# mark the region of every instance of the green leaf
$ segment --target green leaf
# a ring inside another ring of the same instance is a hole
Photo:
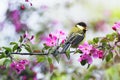
[[[4,51],[7,56],[9,56],[11,54],[12,50],[11,48],[7,47],[1,47],[6,50]]]
[[[18,43],[14,42],[10,42],[10,45],[18,45]]]
[[[52,64],[52,60],[49,56],[47,59],[48,59],[49,64]]]
[[[12,52],[11,48],[7,47],[1,47],[4,49],[9,52]]]
[[[43,56],[38,56],[37,59],[38,62],[43,62],[47,59]]]
[[[4,58],[5,56],[6,58],[6,55],[3,51],[1,55],[0,54],[0,59]]]
[[[9,59],[5,59],[3,63],[3,65],[6,65],[4,66],[9,67],[11,63],[11,60]]]
[[[15,44],[13,47],[13,52],[16,50],[18,50],[18,44]]]
[[[106,37],[109,41],[113,41],[114,40],[114,36],[110,34],[106,35]]]
[[[106,57],[106,61],[108,62],[109,61],[113,58],[113,53],[111,51]]]
[[[99,38],[97,37],[93,39],[94,44],[95,43],[98,43],[99,42]]]
[[[102,38],[100,42],[107,42],[110,41],[106,38]]]
[[[28,52],[32,53],[32,50],[30,45],[26,44],[24,45],[23,43],[23,45]]]
[[[22,43],[23,39],[23,38],[24,37],[20,36],[19,42]]]
[[[70,49],[66,51],[66,56],[69,60],[70,59]]]

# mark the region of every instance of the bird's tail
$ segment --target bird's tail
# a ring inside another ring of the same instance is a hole
[[[61,53],[65,53],[67,50],[71,45],[70,43],[66,43],[63,47],[62,51],[61,52]]]

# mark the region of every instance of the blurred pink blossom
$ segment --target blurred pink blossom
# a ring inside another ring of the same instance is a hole
[[[83,54],[83,56],[82,54],[78,60],[80,62],[82,62],[84,60],[88,62],[88,64],[91,64],[92,63],[92,59],[90,55],[88,54]]]
[[[25,66],[28,65],[29,61],[27,60],[21,60],[17,62],[16,61],[12,62],[10,66],[14,71],[15,69],[18,74],[22,72],[21,71],[25,70]]]
[[[9,11],[9,15],[10,19],[15,27],[16,32],[20,32],[22,30],[26,30],[27,28],[26,24],[22,23],[20,20],[21,14],[20,10],[14,10],[10,12]]]
[[[48,46],[52,46],[50,47],[55,46],[56,46],[57,42],[57,36],[53,35],[54,34],[49,34],[49,37],[46,38],[46,43],[44,43]]]
[[[80,46],[78,47],[83,53],[88,54],[89,54],[92,48],[92,45],[89,45],[88,42],[86,42],[82,45],[78,45]]]
[[[29,41],[33,44],[35,44],[34,39],[34,35],[28,35],[30,34],[26,31],[24,35],[23,34],[24,40],[24,42],[28,42]]]
[[[48,46],[56,46],[58,44],[64,44],[66,36],[65,38],[65,32],[61,31],[63,30],[58,30],[60,31],[57,31],[54,33],[49,34],[49,36],[45,38],[45,44]]]
[[[117,31],[119,35],[120,33],[120,21],[118,22],[116,22],[112,27],[112,29],[116,31],[116,33]]]
[[[82,53],[79,58],[78,61],[81,62],[84,60],[86,60],[88,64],[91,64],[92,62],[92,58],[97,58],[101,59],[104,57],[103,53],[105,53],[101,50],[100,50],[89,44],[88,43],[88,42],[83,43],[85,44],[79,45],[78,49],[81,51],[82,51]]]

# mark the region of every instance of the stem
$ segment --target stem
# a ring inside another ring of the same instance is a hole
[[[22,55],[48,55],[48,53],[43,54],[39,53],[13,53],[15,52],[11,53],[11,54]],[[3,53],[1,52],[0,52],[1,55]]]

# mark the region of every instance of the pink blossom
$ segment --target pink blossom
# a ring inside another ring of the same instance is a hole
[[[98,53],[100,59],[102,59],[104,57],[103,52],[102,50],[99,50]]]
[[[29,61],[27,60],[20,60],[19,63],[24,65],[28,65],[29,63]]]
[[[65,33],[61,30],[59,31],[60,35],[65,35]]]
[[[17,62],[16,61],[12,62],[10,66],[14,71],[15,69],[18,74],[22,72],[21,71],[25,70],[25,65],[29,64],[28,63],[28,61],[26,60],[21,60]]]
[[[90,64],[92,63],[92,59],[90,55],[88,54],[84,54],[80,56],[78,60],[79,62],[83,62],[81,61],[85,60],[89,63],[87,64]]]
[[[120,22],[116,22],[112,27],[112,29],[116,31],[116,33],[117,31],[119,35],[120,33]]]
[[[97,58],[102,59],[103,57],[103,51],[98,49],[93,46],[88,44],[88,42],[83,43],[85,44],[79,46],[78,48],[82,51],[82,54],[78,60],[80,62],[85,61],[83,60],[87,61],[88,64],[91,64],[92,62],[92,58]]]
[[[32,44],[35,44],[34,39],[34,35],[29,35],[27,31],[26,31],[24,35],[23,34],[24,40],[24,42],[30,41]]]
[[[45,44],[48,46],[53,47],[51,46],[56,46],[58,44],[64,44],[65,40],[65,33],[61,30],[58,31],[54,33],[49,34],[49,36],[45,38]]]
[[[98,49],[97,49],[93,47],[92,46],[91,54],[94,58],[98,58],[99,57],[98,53]]]
[[[57,36],[53,35],[54,34],[49,34],[49,37],[46,38],[46,42],[44,43],[48,46],[52,46],[51,47],[56,45],[57,43]]]
[[[79,45],[78,49],[79,48],[83,53],[87,54],[90,54],[91,48],[92,50],[92,45],[89,45],[88,42],[83,43],[85,44]]]
[[[23,5],[21,5],[20,8],[21,10],[25,10],[25,6]]]
[[[66,40],[64,38],[61,43],[64,44]]]
[[[93,47],[91,51],[91,56],[93,56],[95,58],[101,58],[99,59],[103,58],[103,51],[102,50],[98,50],[98,49]]]
[[[11,11],[9,15],[12,22],[15,26],[16,32],[18,32],[22,29],[22,25],[20,21],[20,11],[18,10],[13,10],[15,11]]]

